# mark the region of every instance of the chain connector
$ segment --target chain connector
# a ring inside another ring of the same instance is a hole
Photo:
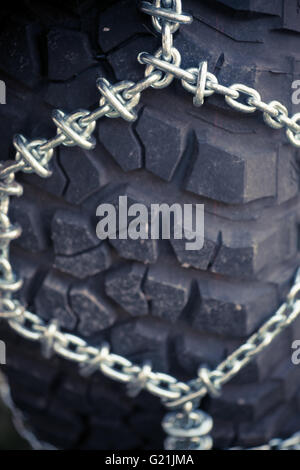
[[[159,20],[163,19],[174,24],[172,30],[173,34],[178,28],[179,24],[191,24],[193,21],[193,16],[187,13],[182,13],[181,1],[175,0],[175,8],[163,8],[160,6],[156,6],[147,1],[141,1],[140,6],[141,11],[153,17],[155,28],[161,33],[161,25],[159,24]],[[161,5],[161,0],[156,1],[156,5]]]
[[[73,146],[77,145],[82,148],[88,150],[95,148],[96,144],[95,139],[91,135],[95,128],[95,122],[91,122],[88,124],[83,125],[80,120],[84,117],[90,115],[89,111],[85,110],[79,110],[69,115],[60,110],[54,110],[52,114],[52,118],[55,124],[58,128],[57,133],[59,137],[62,133],[65,137],[65,138],[62,142],[63,145],[68,146]]]
[[[51,176],[52,172],[48,168],[48,164],[51,159],[53,155],[53,148],[45,151],[40,150],[41,145],[47,142],[46,139],[41,139],[29,141],[21,134],[17,134],[13,139],[13,143],[17,151],[15,159],[16,159],[16,162],[20,162],[21,167],[20,168],[22,172],[29,173],[35,173],[39,176],[45,178]]]
[[[124,95],[123,92],[131,88],[135,85],[134,82],[128,81],[122,81],[115,85],[111,85],[109,81],[104,78],[99,78],[97,81],[97,86],[100,92],[103,96],[100,100],[100,106],[105,106],[107,103],[110,107],[110,111],[105,114],[106,117],[112,118],[116,118],[121,117],[125,120],[131,122],[135,121],[137,119],[137,115],[133,110],[137,105],[140,99],[140,93],[135,94],[134,96],[127,100]]]

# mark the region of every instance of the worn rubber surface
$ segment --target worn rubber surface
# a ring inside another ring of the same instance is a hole
[[[104,339],[111,342],[113,351],[139,362],[150,358],[155,369],[173,374],[183,380],[194,377],[200,362],[214,367],[270,316],[283,299],[291,283],[299,258],[299,152],[287,142],[284,131],[273,130],[265,125],[260,114],[244,115],[232,110],[219,95],[210,97],[200,109],[192,107],[192,96],[174,82],[168,89],[145,91],[138,110],[139,119],[132,125],[121,120],[102,119],[95,133],[99,143],[94,151],[60,147],[53,159],[54,175],[46,181],[32,175],[18,176],[25,189],[24,197],[12,201],[11,217],[22,224],[24,234],[13,246],[14,265],[25,280],[21,298],[44,319],[57,318],[64,329],[98,343]],[[12,2],[2,8],[0,30],[0,78],[6,80],[8,105],[0,106],[1,159],[13,157],[12,136],[20,131],[30,138],[53,136],[55,127],[50,118],[53,107],[69,111],[79,108],[93,109],[100,99],[94,81],[100,74],[112,81],[143,78],[143,67],[135,61],[139,51],[155,52],[161,40],[152,29],[150,19],[138,12],[134,1],[98,2],[94,1],[36,2],[28,0],[16,11]],[[57,358],[46,360],[41,357],[39,346],[19,338],[3,324],[0,338],[7,340],[8,364],[4,369],[10,381],[13,398],[39,437],[63,449],[112,449],[161,448],[164,437],[159,424],[164,411],[157,398],[144,393],[133,400],[126,396],[124,387],[100,375],[82,379],[75,366]],[[259,90],[265,101],[280,100],[294,113],[300,110],[291,104],[292,81],[300,78],[300,14],[297,1],[228,0],[210,1],[184,0],[184,8],[193,14],[194,22],[176,34],[175,45],[181,51],[183,67],[194,66],[205,58],[222,84],[243,83]],[[292,338],[300,338],[300,321],[280,336],[227,386],[219,399],[205,399],[203,405],[215,419],[214,437],[216,448],[258,445],[275,436],[286,436],[300,427],[299,370],[290,360]],[[119,195],[127,195],[130,202],[159,203],[205,203],[205,247],[200,251],[184,251],[184,241],[147,241],[115,240],[101,242],[95,237],[96,207],[102,202],[117,202]]]

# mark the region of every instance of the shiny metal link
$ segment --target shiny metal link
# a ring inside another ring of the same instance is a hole
[[[213,420],[208,414],[201,410],[194,410],[191,404],[189,403],[187,408],[181,411],[169,412],[164,418],[162,422],[162,427],[168,436],[165,442],[165,450],[210,450],[213,444],[213,440],[209,434],[213,426]]]
[[[164,72],[168,75],[172,75],[176,78],[181,80],[183,79],[193,84],[196,84],[197,76],[193,73],[187,71],[187,70],[180,68],[180,66],[175,63],[168,62],[161,59],[161,51],[158,55],[159,50],[154,56],[146,52],[141,52],[138,56],[138,61],[142,64],[151,66],[150,72],[147,70],[147,76],[150,75],[151,71],[157,69]]]
[[[160,33],[162,32],[162,26],[161,24],[164,19],[171,23],[171,34],[175,33],[178,29],[180,24],[188,24],[192,23],[193,19],[191,15],[186,13],[182,13],[182,7],[181,0],[175,0],[169,1],[170,7],[168,8],[163,8],[162,5],[164,3],[163,0],[155,0],[154,5],[147,1],[142,1],[140,4],[140,8],[143,12],[152,16],[152,20],[154,28]]]
[[[52,118],[55,124],[58,128],[57,134],[59,138],[62,134],[65,137],[62,142],[62,145],[69,146],[74,146],[76,145],[84,149],[89,150],[93,149],[96,145],[96,141],[91,135],[95,128],[96,122],[91,122],[87,124],[82,124],[82,119],[90,114],[88,110],[79,110],[69,115],[60,110],[54,110],[52,114]]]
[[[5,257],[1,256],[0,259],[0,292],[5,293],[6,292],[10,293],[18,291],[22,286],[23,282],[22,279],[18,279],[14,272],[13,271],[10,261]]]
[[[14,181],[14,173],[12,173],[8,176],[4,182],[0,182],[0,199],[4,197],[5,196],[9,197],[12,196],[20,196],[23,194],[23,190],[21,185]],[[0,170],[1,172],[1,168],[0,166]]]
[[[110,352],[110,348],[108,344],[104,343],[101,347],[97,348],[92,346],[79,347],[77,351],[85,353],[89,356],[85,363],[80,363],[80,374],[85,377],[89,377],[90,375],[94,373],[98,370],[100,370],[100,364],[109,356]]]
[[[218,94],[219,94],[223,96],[228,96],[234,99],[238,99],[239,95],[239,93],[231,88],[220,84],[216,81],[209,81],[206,83],[206,87],[210,90],[212,90]]]
[[[300,450],[300,432],[297,432],[290,437],[286,439],[272,439],[269,443],[270,449],[287,450]]]
[[[23,161],[16,162],[15,160],[13,161],[7,160],[9,161],[1,161],[0,170],[0,181],[2,185],[4,181],[8,179],[6,178],[10,178],[13,177],[15,173],[16,173],[22,169],[24,165]]]
[[[288,111],[286,107],[279,102],[277,101],[271,101],[268,106],[273,110],[277,111],[277,115],[273,116],[266,110],[263,115],[264,120],[266,124],[275,129],[279,129],[283,127],[284,125],[279,119],[280,116],[288,116]]]
[[[274,102],[274,101],[268,104],[260,100],[255,100],[257,99],[249,97],[247,101],[251,105],[256,107],[256,109],[264,113],[267,118],[270,117],[276,118],[279,114],[279,109],[277,109],[277,107],[272,105],[272,103],[275,103],[281,106],[282,105],[278,102]]]
[[[51,358],[54,352],[54,346],[58,336],[60,333],[58,324],[57,320],[52,320],[50,324],[46,327],[44,325],[40,326],[39,325],[35,326],[36,331],[40,331],[44,334],[43,335],[41,339],[42,353],[43,356],[48,359]]]
[[[121,117],[127,121],[131,122],[137,120],[137,115],[134,110],[139,102],[140,98],[140,93],[135,93],[130,99],[126,99],[123,92],[131,88],[135,85],[134,82],[128,81],[122,81],[115,85],[111,85],[107,80],[103,78],[99,78],[97,81],[97,86],[100,92],[103,96],[100,100],[100,106],[102,107],[108,104],[109,106],[109,111],[105,113],[105,117],[114,118]]]
[[[124,383],[127,383],[131,380],[132,376],[123,370],[132,366],[132,362],[121,356],[114,354],[110,353],[103,362],[100,362],[100,370],[107,376],[116,381]]]
[[[204,102],[204,98],[211,95],[216,91],[211,89],[206,89],[207,82],[217,84],[218,82],[217,77],[207,71],[207,63],[208,62],[204,61],[199,63],[199,69],[193,68],[186,69],[188,72],[194,75],[193,83],[185,79],[182,79],[181,82],[184,88],[195,95],[193,99],[193,104],[197,107],[202,106]]]
[[[156,69],[157,64],[163,63],[165,67],[165,72],[166,72],[162,78],[152,84],[152,87],[156,89],[161,89],[166,87],[170,85],[174,78],[174,73],[171,71],[178,70],[181,62],[181,56],[179,52],[175,47],[171,49],[171,62],[164,61],[158,62],[163,56],[163,51],[161,47],[153,56],[148,55],[148,61],[150,56],[151,57],[145,70],[145,76],[147,77],[153,73]],[[141,55],[142,53],[137,57],[142,61],[145,56]],[[170,72],[167,72],[168,67],[168,63]],[[157,67],[161,70],[163,68]],[[158,58],[158,61],[154,60]]]
[[[16,318],[23,315],[25,310],[25,308],[21,305],[19,301],[10,299],[11,298],[3,298],[1,299],[0,300],[0,319],[4,319],[9,320]]]
[[[173,35],[171,31],[171,26],[169,22],[163,22],[162,29],[162,56],[165,60],[170,61],[172,60],[173,37]]]
[[[48,164],[51,159],[53,155],[53,149],[46,150],[41,150],[41,145],[47,142],[45,139],[40,139],[32,141],[28,141],[23,135],[19,134],[14,137],[13,143],[17,151],[15,159],[22,165],[19,169],[26,173],[35,173],[41,177],[45,178],[51,176],[51,172],[48,167]]]
[[[152,367],[151,363],[147,361],[141,367],[134,365],[129,368],[124,369],[133,377],[127,385],[127,395],[130,397],[136,397],[146,386],[148,380],[151,380]]]
[[[9,217],[5,214],[1,212],[0,213],[0,246],[5,245],[6,245],[12,241],[20,237],[22,230],[19,224],[12,224],[10,221]]]
[[[149,391],[150,393],[159,397],[163,400],[171,400],[179,398],[183,393],[187,393],[189,389],[189,385],[176,381],[178,380],[168,374],[160,373],[156,373],[152,372],[149,376],[149,379],[145,385],[145,389]]]
[[[88,354],[80,352],[80,348],[86,347],[87,345],[86,341],[79,337],[68,333],[62,333],[57,330],[54,334],[53,350],[60,356],[65,359],[76,362],[80,363],[84,363],[88,358]]]
[[[59,146],[65,141],[66,137],[63,133],[58,133],[56,136],[50,139],[45,141],[45,143],[40,146],[40,150],[45,151],[49,150],[54,149]]]
[[[25,309],[24,313],[16,318],[9,320],[8,322],[11,328],[17,333],[21,336],[29,340],[34,341],[41,341],[43,337],[43,331],[39,331],[35,328],[36,326],[41,327],[41,326],[46,327],[44,320],[32,313]]]
[[[142,93],[144,91],[160,80],[162,76],[162,72],[158,71],[154,71],[128,89],[123,91],[123,95],[125,99],[129,99],[133,97],[134,95]]]
[[[291,123],[286,123],[287,127],[286,134],[288,138],[293,145],[298,148],[300,147],[300,130],[296,131],[295,131],[293,126],[295,123],[298,127],[298,122],[300,122],[300,113],[297,113],[290,119]]]
[[[256,111],[256,107],[252,105],[248,104],[245,104],[239,101],[238,100],[237,102],[238,98],[234,98],[227,95],[225,95],[225,101],[233,108],[245,113],[252,113]],[[260,94],[254,89],[246,86],[242,84],[237,83],[230,86],[229,89],[238,92],[240,98],[240,93],[244,94],[248,97],[254,98],[258,101],[262,100],[261,99]]]

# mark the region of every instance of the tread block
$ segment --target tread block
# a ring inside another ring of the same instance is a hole
[[[77,323],[77,319],[68,304],[68,295],[70,287],[69,284],[69,280],[66,280],[63,276],[59,276],[52,270],[47,276],[38,292],[34,302],[36,313],[46,320],[57,319],[61,327],[70,330],[74,329]]]
[[[66,186],[67,180],[60,166],[55,154],[53,158],[52,158],[50,166],[53,173],[50,178],[40,178],[38,175],[32,174],[29,175],[27,174],[22,175],[22,178],[27,184],[35,186],[46,192],[54,195],[55,196],[62,196]]]
[[[171,181],[171,180],[184,152],[187,139],[188,127],[188,123],[184,123],[173,119],[167,118],[165,114],[160,114],[150,108],[145,108],[138,122],[136,129],[145,149],[145,168],[166,181]]]
[[[20,291],[18,291],[18,296],[19,300],[27,305],[31,299],[31,292],[34,279],[37,273],[39,267],[36,259],[31,259],[28,255],[28,258],[24,253],[20,254],[15,248],[11,253],[11,257],[13,269],[17,274],[17,276],[21,277],[23,281],[23,285]]]
[[[60,209],[55,212],[52,221],[52,238],[54,246],[54,250],[57,255],[70,255],[82,253],[87,250],[95,247],[99,245],[99,240],[96,235],[95,229],[87,216],[80,211]]]
[[[153,239],[145,240],[141,239],[135,240],[130,239],[126,240],[115,239],[110,239],[109,241],[112,246],[116,249],[120,256],[126,259],[134,260],[142,262],[149,264],[156,263],[158,256],[158,245],[157,240],[151,240]]]
[[[79,333],[85,336],[88,336],[92,334],[103,330],[113,325],[116,320],[116,315],[113,309],[99,291],[98,283],[96,280],[92,280],[88,284],[73,286],[70,291],[70,304],[72,309],[79,318],[79,323],[77,329]]]
[[[267,29],[278,25],[278,17],[265,19],[264,15],[249,15],[248,18],[243,15],[235,15],[233,20],[232,11],[222,12],[222,14],[216,14],[216,10],[213,5],[208,5],[198,1],[198,4],[193,3],[193,15],[195,20],[205,24],[219,33],[236,41],[250,43],[259,43],[263,42]],[[269,24],[269,28],[266,25],[267,21]],[[235,4],[239,1],[237,0]]]
[[[147,298],[151,303],[151,311],[152,315],[166,320],[172,323],[176,322],[187,304],[190,296],[191,288],[191,284],[189,280],[180,277],[176,271],[155,266],[151,266],[148,271],[144,286],[144,290]]]
[[[212,367],[216,366],[224,359],[226,352],[226,346],[217,338],[211,335],[203,334],[199,333],[196,337],[191,334],[185,334],[178,336],[175,342],[175,346],[176,358],[181,367],[183,368],[186,373],[194,377],[202,363]]]
[[[10,353],[7,358],[7,364],[5,367],[5,372],[11,382],[19,384],[16,388],[23,392],[33,393],[34,391],[37,393],[43,394],[44,398],[46,399],[50,387],[56,379],[58,372],[53,365],[47,368],[47,374],[45,374],[45,361],[39,357],[35,356],[35,367],[32,367],[32,356],[24,354],[20,354],[23,348],[21,348],[16,352]],[[36,404],[32,402],[33,408]]]
[[[259,353],[255,358],[232,379],[230,383],[234,385],[259,382],[262,382],[268,378],[276,366],[281,362],[283,357],[286,355],[290,357],[291,335],[291,330],[288,328],[277,336],[267,348]],[[244,342],[239,341],[237,345],[236,341],[229,346],[227,354],[234,350]]]
[[[251,158],[245,158],[241,155],[235,155],[227,152],[215,146],[205,143],[199,143],[199,152],[190,175],[189,176],[185,188],[189,191],[205,197],[231,204],[241,204],[266,197],[274,197],[276,194],[276,156],[275,152],[270,152],[264,155],[263,161],[259,153],[251,155]],[[258,166],[261,168],[259,173],[255,170]]]
[[[284,145],[279,148],[278,159],[277,196],[278,203],[282,203],[291,199],[296,196],[298,192],[299,176],[299,168],[296,163],[295,156],[295,150],[290,146]]]
[[[39,82],[41,73],[40,66],[40,58],[36,41],[36,37],[40,31],[34,23],[19,22],[11,19],[2,23],[0,35],[0,68],[8,74],[14,77],[20,82],[30,87],[34,86]]]
[[[1,136],[0,145],[1,155],[1,159],[5,159],[8,158],[10,148],[12,147],[12,143],[14,135],[23,127],[23,123],[26,118],[26,114],[25,113],[18,104],[18,102],[14,103],[9,96],[6,97],[7,103],[5,106],[1,105],[0,108],[0,130]]]
[[[211,437],[212,435],[214,445],[214,449],[228,449],[231,445],[235,437],[235,430],[232,422],[217,420],[219,419],[214,419],[214,423],[213,428],[211,432]]]
[[[130,419],[130,426],[134,431],[140,437],[147,442],[149,438],[149,435],[153,436],[151,440],[152,440],[152,449],[161,449],[161,443],[165,440],[165,435],[160,424],[162,418],[156,413],[146,414],[144,410],[141,412],[136,412],[131,414]]]
[[[218,234],[217,230],[213,233],[209,234],[205,225],[204,229],[205,231],[204,238],[205,236],[203,247],[199,250],[187,250],[185,245],[188,240],[184,238],[178,239],[171,238],[170,242],[175,253],[177,259],[183,268],[193,267],[198,269],[207,270],[212,262],[217,249],[219,245]]]
[[[47,86],[43,94],[43,98],[45,102],[53,106],[68,112],[73,112],[77,108],[86,109],[94,105],[99,102],[99,93],[96,87],[96,79],[106,75],[104,68],[100,65],[96,65],[84,71],[68,82],[48,82]]]
[[[85,33],[78,31],[74,31],[63,29],[52,29],[47,36],[48,78],[51,80],[67,80],[90,66],[94,63],[93,57],[89,42],[88,37]]]
[[[22,233],[20,238],[18,238],[16,244],[29,251],[34,253],[37,252],[42,251],[48,248],[49,244],[48,238],[45,232],[40,212],[36,205],[32,204],[32,201],[24,198],[24,196],[20,198],[14,198],[11,200],[10,211],[12,221],[17,221],[22,228]]]
[[[72,447],[78,441],[84,430],[84,424],[79,416],[74,415],[71,411],[64,410],[60,407],[59,414],[55,413],[55,408],[59,408],[61,404],[54,401],[51,404],[53,408],[53,412],[51,409],[46,410],[43,414],[39,413],[30,416],[29,424],[33,429],[38,437],[46,442],[50,440],[51,443],[57,447],[66,448]],[[47,425],[45,429],[45,422],[47,422]]]
[[[109,267],[111,263],[111,259],[109,250],[106,244],[102,243],[97,247],[89,250],[83,253],[71,256],[67,256],[57,255],[54,262],[54,267],[60,271],[74,276],[79,279],[84,279],[88,277],[93,276],[105,270]]]
[[[92,418],[91,425],[90,434],[86,443],[81,444],[80,449],[86,449],[96,448],[102,450],[114,450],[115,448],[116,436],[118,436],[118,450],[135,450],[141,446],[141,441],[138,434],[133,433],[131,429],[122,427],[118,422],[113,422],[110,420],[99,420],[96,424]]]
[[[148,314],[148,304],[144,293],[142,290],[142,284],[146,270],[146,267],[137,263],[132,263],[132,264],[124,266],[118,269],[115,269],[107,274],[105,280],[105,286],[106,294],[114,300],[133,316],[143,316]]]
[[[252,384],[233,386],[230,383],[223,387],[221,398],[215,398],[211,400],[209,411],[214,416],[223,421],[238,422],[252,422],[258,420],[271,409],[277,405],[282,399],[282,393],[280,385],[270,381],[259,384]]]
[[[236,10],[243,11],[262,13],[281,16],[282,11],[282,0],[265,0],[262,2],[259,0],[217,0],[221,3]]]
[[[218,55],[217,54],[218,51],[214,51],[209,47],[205,47],[205,44],[199,44],[199,25],[195,22],[193,22],[196,30],[192,30],[190,26],[185,28],[183,27],[179,29],[174,38],[174,46],[180,51],[182,56],[181,61],[181,67],[185,69],[195,67],[195,63],[199,63],[202,59],[208,62],[208,71],[212,70],[217,60]],[[188,7],[186,5],[185,9],[188,11]],[[189,99],[191,95],[186,95]],[[192,11],[190,8],[190,12]]]
[[[143,18],[139,12],[136,3],[131,0],[126,0],[118,3],[118,7],[116,8],[112,7],[107,9],[101,13],[99,21],[99,32],[98,41],[101,48],[105,53],[115,48],[125,41],[138,34],[147,33],[147,30],[142,20]],[[123,27],[119,27],[121,23]]]
[[[257,227],[242,227],[237,234],[237,229],[222,229],[222,241],[217,251],[211,267],[212,272],[224,274],[241,279],[249,278],[252,279],[257,279],[261,271],[265,268],[292,258],[296,255],[297,249],[297,228],[294,216],[288,214],[283,216],[279,223],[273,226]]]
[[[139,36],[135,37],[122,47],[116,49],[109,53],[107,59],[114,72],[117,81],[125,80],[130,80],[135,82],[143,78],[144,74],[144,67],[138,63],[137,58],[139,53],[144,50],[147,51],[155,51],[159,46],[159,41],[155,38],[149,35],[147,36]]]
[[[73,411],[81,413],[89,413],[92,409],[87,397],[88,392],[89,382],[84,378],[79,376],[77,371],[77,375],[75,379],[66,375],[63,380],[60,384],[57,390],[55,395],[56,399],[60,402],[62,409],[66,408]]]
[[[299,24],[300,20],[300,16],[299,3],[297,0],[293,0],[288,2],[283,2],[283,17],[282,28],[287,30],[292,31],[299,33],[300,33],[300,26]]]
[[[23,384],[19,384],[13,381],[10,381],[11,392],[11,396],[14,403],[19,409],[22,409],[22,412],[28,413],[37,412],[44,413],[47,407],[47,402],[48,400],[46,395],[36,391],[37,390],[31,390],[29,391],[24,388]]]
[[[292,351],[290,348],[288,358],[282,361],[277,367],[272,375],[272,379],[277,382],[279,382],[282,389],[283,396],[284,396],[286,401],[290,400],[296,393],[299,390],[300,382],[299,366],[292,363],[291,356]]]
[[[201,299],[201,303],[198,311],[194,318],[194,327],[200,330],[230,337],[244,337],[249,335],[260,325],[262,321],[269,317],[276,310],[278,301],[275,288],[271,286],[253,286],[247,287],[240,284],[234,284],[221,281],[212,281],[199,280],[198,283]]]
[[[111,338],[112,350],[117,354],[123,355],[133,361],[138,361],[141,365],[145,360],[150,360],[154,370],[158,370],[163,372],[168,370],[168,366],[166,346],[168,335],[168,329],[148,321],[150,318],[145,318],[141,319],[138,319],[125,323],[114,326],[111,333]]]
[[[80,18],[75,15],[70,15],[70,11],[67,9],[74,9],[78,7],[78,3],[70,2],[64,2],[64,8],[59,1],[52,1],[47,3],[47,5],[39,3],[31,2],[28,6],[38,20],[49,29],[59,27],[70,29],[80,29],[81,23]],[[69,3],[69,7],[65,9],[66,3]]]
[[[100,189],[101,185],[101,169],[99,164],[96,159],[91,158],[90,154],[77,147],[71,149],[61,146],[59,155],[61,164],[68,178],[68,185],[64,196],[67,201],[73,204],[80,204],[82,201],[93,193]]]
[[[255,423],[241,423],[239,427],[239,432],[238,445],[248,447],[260,445],[264,444],[270,440],[270,439],[280,437],[283,426],[294,417],[295,412],[290,404],[284,404],[270,411],[264,418]]]
[[[140,239],[134,240],[130,238],[126,239],[122,239],[118,238],[114,239],[111,237],[108,242],[113,246],[120,256],[126,259],[138,261],[145,263],[153,263],[157,261],[159,251],[158,240],[148,239]],[[102,193],[101,200],[97,200],[96,204],[103,203],[108,203],[114,205],[117,217],[119,217],[119,196],[127,195],[127,203],[128,207],[136,203],[143,203],[147,205],[147,201],[141,196],[141,194],[131,188],[126,184],[121,184],[114,187],[108,187],[108,191]],[[132,219],[128,216],[128,222]],[[117,229],[119,229],[117,224]]]
[[[99,140],[110,154],[125,172],[131,171],[137,169],[142,168],[143,164],[143,156],[141,147],[132,128],[132,125],[125,121],[120,119],[104,119],[98,129]]]
[[[101,419],[113,419],[118,421],[124,417],[130,415],[133,406],[132,399],[127,396],[124,392],[124,387],[119,383],[113,382],[106,376],[98,374],[91,375],[88,391],[87,398],[92,408]],[[105,401],[105,406],[102,405]]]

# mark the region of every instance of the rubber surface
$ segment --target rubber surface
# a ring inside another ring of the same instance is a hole
[[[98,147],[92,151],[61,147],[53,158],[54,175],[46,181],[32,175],[18,176],[25,189],[24,197],[12,201],[12,217],[23,225],[23,235],[13,246],[14,266],[25,279],[21,298],[44,319],[57,318],[63,328],[94,341],[110,340],[114,352],[139,362],[149,358],[156,370],[168,372],[183,380],[194,377],[200,362],[214,367],[270,316],[284,298],[299,262],[299,153],[287,142],[284,131],[273,130],[265,125],[260,114],[244,115],[232,110],[220,96],[209,97],[202,108],[194,108],[191,95],[174,83],[167,89],[145,91],[138,109],[139,119],[133,124],[111,119],[102,119],[97,128]],[[53,107],[72,112],[77,108],[93,109],[100,99],[95,84],[96,77],[104,76],[111,81],[142,79],[143,67],[135,60],[140,51],[154,52],[159,46],[160,39],[152,28],[150,19],[138,12],[134,1],[98,2],[90,0],[75,2],[24,2],[16,12],[11,2],[2,8],[0,28],[0,76],[7,84],[8,104],[0,107],[1,158],[13,158],[12,136],[20,131],[30,138],[53,136],[55,127],[50,118]],[[8,364],[4,369],[9,378],[15,403],[25,412],[30,424],[40,438],[64,449],[112,449],[161,448],[164,437],[159,424],[164,411],[157,399],[144,393],[133,400],[126,396],[124,387],[98,375],[86,379],[80,378],[74,365],[55,358],[49,361],[42,358],[39,347],[18,338],[1,324],[1,339],[7,340]],[[300,34],[297,1],[222,0],[208,1],[184,0],[184,9],[193,14],[194,22],[176,34],[175,45],[182,53],[182,66],[190,67],[205,59],[222,84],[243,83],[260,91],[264,101],[280,100],[294,113],[298,108],[291,103],[292,81],[300,78]],[[299,428],[299,371],[290,361],[292,338],[299,339],[300,326],[298,322],[285,332],[228,385],[219,399],[205,399],[203,405],[215,418],[214,436],[216,448],[238,445],[248,446],[260,444],[275,436],[285,436]],[[201,251],[185,251],[184,240],[113,240],[101,242],[95,237],[96,209],[100,202],[117,203],[119,195],[128,195],[129,202],[160,203],[205,203],[205,245]]]

